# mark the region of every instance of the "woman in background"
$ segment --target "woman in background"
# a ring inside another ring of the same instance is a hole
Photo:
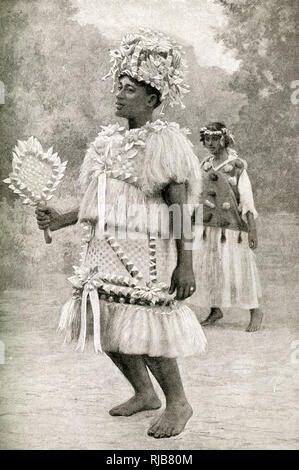
[[[222,122],[213,122],[200,130],[202,144],[209,150],[210,154],[202,163],[203,175],[203,221],[204,225],[203,240],[200,250],[194,254],[194,266],[197,284],[199,288],[192,302],[200,306],[210,307],[210,315],[201,323],[203,326],[212,325],[223,317],[222,308],[238,307],[250,311],[250,321],[246,331],[251,332],[259,330],[262,322],[262,313],[259,307],[259,300],[261,296],[261,290],[253,250],[257,249],[258,241],[255,220],[258,214],[255,209],[251,185],[247,171],[247,163],[238,157],[237,153],[230,147],[233,143],[233,137]]]

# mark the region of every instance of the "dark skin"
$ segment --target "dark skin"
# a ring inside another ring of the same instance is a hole
[[[78,221],[78,214],[79,210],[77,209],[63,214],[50,207],[45,207],[37,206],[35,212],[38,224],[39,230],[44,230],[48,228],[52,231],[55,231],[67,227],[67,226],[76,224]]]
[[[176,239],[177,255],[177,265],[172,275],[170,290],[169,289],[170,295],[176,291],[176,298],[180,300],[190,297],[195,292],[196,288],[195,277],[194,278],[192,259],[192,250],[187,249],[188,245],[193,239],[191,231],[186,234],[181,231],[181,238]],[[187,216],[183,209],[183,205],[187,203],[187,188],[185,184],[181,184],[171,183],[166,189],[165,195],[168,205],[179,204],[181,217],[181,227],[188,227],[188,221],[184,220]]]
[[[248,241],[249,247],[253,250],[255,250],[258,246],[258,242],[257,231],[255,221],[252,213],[251,212],[247,212],[246,217],[247,217],[248,231]]]
[[[222,142],[221,144],[221,137],[216,135],[206,135],[204,141],[206,147],[214,157],[214,159],[218,165],[225,161],[228,157],[228,153],[226,148]],[[248,228],[248,242],[250,249],[255,250],[258,246],[258,239],[256,225],[253,214],[250,211],[246,213]],[[256,308],[254,309],[250,309],[250,321],[246,329],[247,332],[255,332],[259,330],[261,326],[263,315],[260,309]],[[203,326],[213,325],[219,320],[224,317],[220,307],[211,307],[210,315],[200,324]]]
[[[153,387],[148,371],[150,370],[158,382],[164,394],[166,401],[166,409],[149,428],[148,435],[157,438],[170,437],[181,433],[192,414],[192,409],[186,398],[176,359],[163,357],[154,357],[124,354],[107,350],[106,353],[126,378],[133,388],[134,394],[132,398],[110,410],[111,416],[128,416],[141,411],[160,408],[161,403]],[[145,87],[125,75],[119,82],[119,88],[116,98],[116,116],[128,119],[129,129],[139,128],[145,125],[147,121],[152,121],[152,116],[157,100],[157,96],[146,92]],[[171,294],[176,292],[176,298],[180,300],[187,298],[195,291],[195,283],[192,265],[192,251],[186,249],[185,241],[191,240],[191,236],[182,234],[182,238],[177,241],[177,265],[172,275],[170,289]],[[76,223],[78,219],[78,210],[72,211],[62,215],[52,208],[37,207],[36,214],[39,228],[43,230],[48,227],[53,231]],[[168,204],[178,204],[181,208],[187,201],[187,192],[185,184],[171,183],[166,190]]]

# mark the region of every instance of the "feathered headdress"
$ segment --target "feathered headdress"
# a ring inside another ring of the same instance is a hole
[[[186,67],[185,61],[182,57],[183,53],[181,47],[167,37],[162,33],[150,30],[140,29],[140,32],[136,34],[128,34],[123,38],[119,49],[111,50],[110,53],[112,66],[109,72],[103,79],[112,77],[114,82],[112,91],[114,91],[119,77],[122,75],[127,75],[139,81],[143,81],[160,91],[161,95],[161,99],[164,108],[168,104],[172,105],[179,104],[183,107],[182,98],[185,93],[189,92],[189,87],[183,83],[184,79],[184,70]]]

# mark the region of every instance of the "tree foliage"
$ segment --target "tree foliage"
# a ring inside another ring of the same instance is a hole
[[[109,68],[108,49],[117,45],[108,39],[94,26],[82,26],[73,19],[76,12],[69,0],[2,0],[0,4],[0,79],[5,83],[5,104],[0,106],[0,154],[1,158],[0,179],[6,178],[10,170],[12,149],[18,139],[25,139],[34,134],[46,149],[52,145],[64,161],[69,160],[65,179],[57,192],[56,205],[62,210],[74,205],[78,172],[88,143],[94,139],[101,126],[114,122],[114,96],[110,93],[111,83],[101,81]],[[165,119],[174,120],[191,129],[195,152],[202,158],[203,148],[199,141],[199,128],[208,121],[219,120],[233,128],[241,156],[248,160],[250,173],[256,192],[257,209],[275,209],[296,210],[299,191],[295,178],[298,166],[295,119],[298,108],[290,102],[290,83],[298,78],[295,63],[296,54],[295,43],[295,1],[266,0],[262,2],[254,0],[215,0],[221,3],[227,19],[226,29],[219,32],[218,38],[227,48],[236,52],[236,58],[240,60],[240,69],[231,76],[218,67],[203,67],[198,63],[193,47],[185,43],[186,57],[189,66],[188,81],[192,90],[185,100],[186,110],[176,109],[166,112]],[[78,238],[73,228],[55,234],[51,247],[45,245],[41,234],[37,229],[32,209],[23,207],[1,182],[1,212],[2,236],[0,247],[2,260],[1,273],[2,287],[26,285],[37,271],[58,272],[64,270],[69,272],[77,257]]]
[[[240,152],[248,160],[254,185],[257,189],[257,199],[262,207],[273,210],[298,211],[299,188],[296,179],[299,168],[299,161],[297,140],[298,130],[298,106],[291,101],[292,88],[291,83],[299,78],[299,73],[297,61],[298,15],[297,1],[291,0],[266,0],[262,2],[255,0],[218,0],[224,7],[228,22],[225,31],[219,32],[218,39],[223,41],[227,48],[235,50],[237,59],[241,61],[240,69],[233,74],[230,84],[232,91],[245,94],[249,102],[240,109],[240,120],[233,127],[239,143]]]
[[[28,1],[4,1],[1,23],[3,42],[1,47],[0,76],[5,85],[5,104],[0,107],[1,117],[1,136],[0,151],[2,159],[1,172],[1,180],[6,176],[10,168],[11,151],[17,139],[24,139],[31,135],[38,137],[44,147],[53,146],[64,159],[69,159],[68,174],[78,166],[82,159],[88,142],[94,139],[99,125],[99,120],[105,122],[110,114],[108,105],[110,101],[109,84],[103,83],[101,79],[107,69],[109,60],[107,56],[108,44],[94,27],[88,26],[81,28],[79,24],[71,20],[73,12],[67,0],[50,2],[46,0]],[[6,197],[11,198],[6,188],[2,188]]]
[[[0,250],[0,291],[12,286],[18,288],[40,286],[40,277],[51,273],[70,273],[74,257],[78,256],[79,244],[79,231],[68,229],[58,232],[53,233],[53,241],[52,245],[46,245],[44,240],[43,233],[38,230],[33,208],[23,205],[18,198],[12,203],[8,203],[5,197],[0,203],[0,223],[1,227]]]
[[[111,93],[111,82],[101,80],[110,68],[108,49],[116,46],[115,42],[107,40],[95,26],[80,26],[73,18],[76,11],[69,0],[50,1],[46,0],[33,0],[29,2],[22,0],[2,0],[1,22],[3,39],[0,51],[0,79],[4,82],[6,89],[5,105],[0,106],[0,129],[1,180],[6,177],[10,169],[11,151],[17,139],[24,139],[33,134],[39,139],[44,147],[53,146],[62,158],[69,161],[67,172],[69,178],[76,178],[87,144],[94,139],[101,126],[115,121],[114,108],[115,99]],[[193,48],[187,45],[187,60],[190,66],[188,80],[192,90],[186,99],[186,112],[179,109],[166,113],[166,118],[178,120],[182,125],[190,127],[193,132],[193,138],[197,151],[201,153],[198,130],[209,116],[216,116],[217,112],[224,115],[231,122],[238,119],[238,111],[242,103],[242,96],[236,93],[233,97],[228,87],[229,75],[217,67],[206,69],[198,65]],[[6,187],[2,185],[2,193],[8,200],[12,197]]]

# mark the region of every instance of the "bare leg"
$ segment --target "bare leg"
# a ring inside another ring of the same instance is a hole
[[[223,314],[220,308],[216,307],[212,307],[209,315],[205,320],[201,322],[201,325],[204,326],[213,325],[214,323],[222,318],[223,318]]]
[[[106,353],[127,379],[132,386],[135,392],[134,396],[130,399],[122,404],[113,408],[109,412],[111,416],[128,416],[141,411],[153,409],[157,409],[161,407],[161,402],[155,392],[145,363],[142,356],[134,355],[127,355],[119,353],[107,352]]]
[[[247,332],[254,332],[258,331],[261,327],[263,316],[263,314],[261,310],[259,309],[250,309],[250,313],[251,317],[248,327],[246,329]]]
[[[155,357],[144,356],[145,361],[151,371],[157,380],[165,395],[166,399],[166,409],[154,423],[150,427],[148,431],[148,435],[158,438],[170,437],[180,434],[184,429],[187,422],[193,414],[192,409],[186,398],[181,379],[177,363],[175,359],[160,357]]]

